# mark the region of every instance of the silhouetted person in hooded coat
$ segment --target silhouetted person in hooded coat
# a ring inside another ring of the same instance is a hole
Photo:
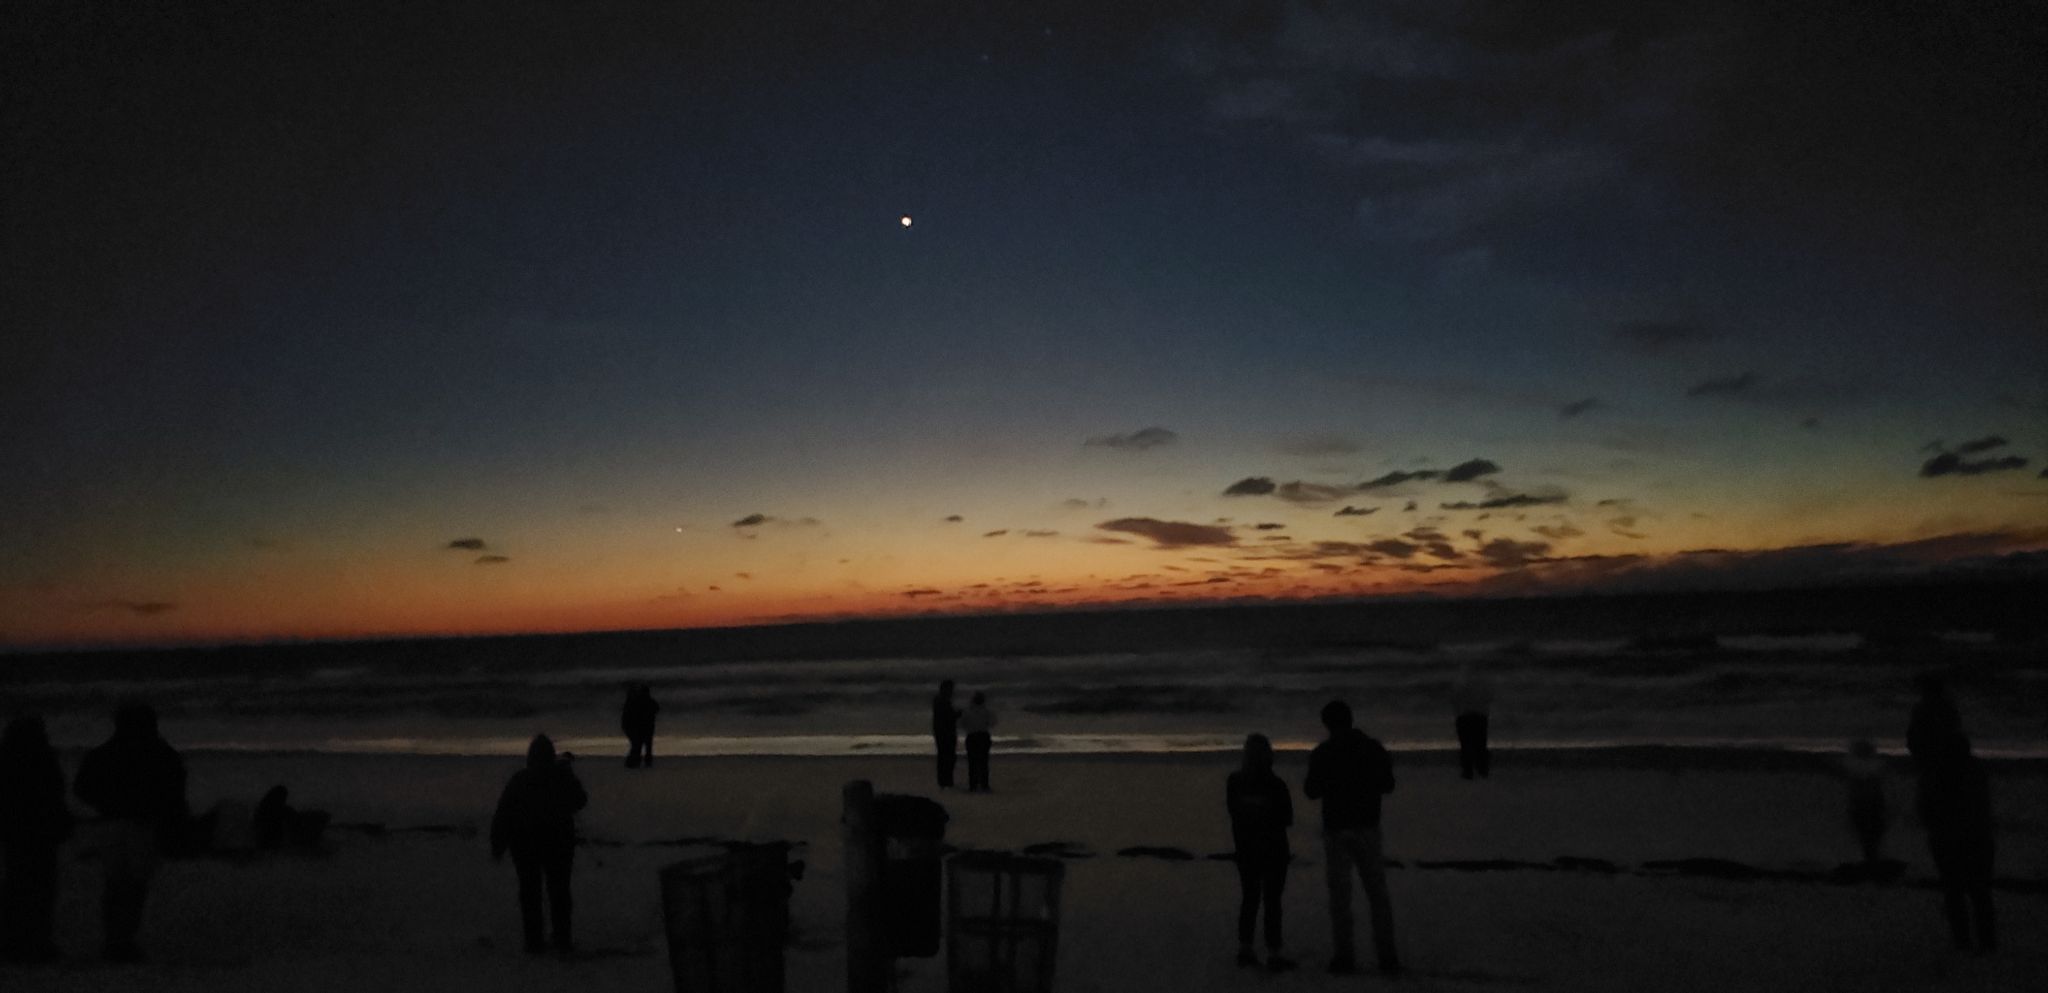
[[[986,792],[990,790],[989,761],[992,744],[992,730],[997,718],[987,706],[985,694],[977,691],[971,698],[970,706],[960,715],[960,730],[964,731],[968,762],[968,791],[973,792]]]
[[[0,854],[4,854],[4,877],[0,877],[0,960],[25,963],[54,961],[59,955],[52,938],[59,846],[70,833],[73,821],[66,802],[64,778],[40,717],[21,717],[10,722],[0,737]]]
[[[1460,770],[1463,779],[1486,778],[1490,773],[1490,754],[1488,741],[1491,705],[1493,701],[1493,687],[1490,680],[1467,663],[1460,671],[1452,690],[1455,730],[1459,745]]]
[[[101,814],[99,853],[105,875],[102,907],[106,957],[114,961],[138,961],[142,956],[137,940],[150,883],[159,864],[164,844],[174,839],[187,823],[186,774],[180,755],[159,735],[156,712],[145,704],[126,704],[117,711],[112,739],[90,751],[81,762],[74,789],[76,796]]]
[[[937,764],[937,782],[939,789],[953,788],[958,749],[958,724],[961,713],[954,705],[954,681],[946,680],[941,682],[932,700],[932,728]]]
[[[622,710],[621,726],[629,742],[629,753],[624,764],[629,768],[640,768],[643,764],[650,767],[654,762],[653,744],[656,720],[660,707],[653,697],[650,686],[644,683],[631,686]]]
[[[1230,818],[1241,891],[1238,925],[1239,950],[1236,962],[1243,967],[1261,964],[1254,950],[1255,927],[1261,903],[1265,910],[1265,941],[1269,956],[1265,963],[1271,971],[1285,971],[1295,964],[1284,956],[1282,899],[1291,855],[1287,833],[1294,819],[1288,786],[1273,772],[1274,754],[1270,741],[1263,734],[1251,734],[1245,741],[1242,766],[1228,775],[1226,783],[1226,806]]]
[[[1390,975],[1401,972],[1393,931],[1393,921],[1382,856],[1381,797],[1396,788],[1389,755],[1381,743],[1353,727],[1353,714],[1345,702],[1332,700],[1320,713],[1329,736],[1311,754],[1304,795],[1322,802],[1326,876],[1334,951],[1329,971],[1340,974],[1356,971],[1351,903],[1350,876],[1355,866],[1370,904],[1374,942],[1380,971]]]
[[[587,793],[571,768],[568,756],[558,759],[551,739],[538,734],[530,744],[525,768],[514,774],[508,782],[497,805],[491,828],[492,857],[500,860],[509,850],[518,876],[520,905],[526,952],[537,953],[547,950],[543,939],[542,892],[545,888],[553,929],[553,944],[563,953],[573,949],[570,878],[577,839],[574,817],[587,803]]]
[[[1944,907],[1954,945],[1959,950],[1970,950],[1973,930],[1977,949],[1988,952],[1996,947],[1995,914],[1990,887],[1995,859],[1995,835],[1987,777],[1981,762],[1972,754],[1968,738],[1958,731],[1941,740],[1925,742],[1919,770],[1918,809],[1944,894]]]

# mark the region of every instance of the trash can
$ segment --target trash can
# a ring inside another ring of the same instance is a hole
[[[950,993],[1052,993],[1064,865],[1056,860],[1015,856],[1001,853],[961,853],[948,861],[948,972]]]
[[[882,794],[874,798],[875,816],[884,840],[885,853],[881,883],[886,944],[892,957],[934,957],[941,948],[943,880],[942,844],[949,815],[941,804],[922,796]]]
[[[676,993],[784,993],[784,950],[789,924],[788,902],[791,890],[787,843],[742,844],[663,867],[659,876],[669,957]]]

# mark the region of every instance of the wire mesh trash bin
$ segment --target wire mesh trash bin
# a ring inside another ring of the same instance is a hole
[[[661,894],[670,961],[676,993],[784,993],[784,945],[788,934],[790,883],[787,843],[731,845],[727,850],[671,864],[660,871]]]
[[[894,957],[932,957],[940,953],[943,887],[942,843],[949,816],[943,805],[923,796],[884,794],[875,796],[874,809],[884,841],[885,856],[882,867],[883,922],[889,954]]]
[[[1056,860],[1014,856],[1000,853],[961,853],[948,861],[948,972],[950,993],[1050,993],[1053,986],[1064,865]]]

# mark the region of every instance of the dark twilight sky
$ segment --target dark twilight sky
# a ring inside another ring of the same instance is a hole
[[[124,5],[30,1],[0,12],[0,273],[0,645],[696,625],[803,617],[1200,598],[1756,586],[2024,561],[2048,546],[2048,227],[2046,17],[2037,4],[1636,3],[372,3]]]

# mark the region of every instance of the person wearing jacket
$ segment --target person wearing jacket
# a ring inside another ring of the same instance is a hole
[[[174,841],[188,820],[185,770],[180,756],[159,734],[156,712],[146,704],[129,703],[116,710],[114,736],[84,756],[73,788],[77,797],[100,814],[98,854],[104,869],[102,908],[105,956],[113,962],[136,962],[143,956],[137,941],[148,891],[165,843]]]
[[[932,700],[932,731],[935,747],[937,784],[940,789],[953,788],[958,746],[958,724],[962,713],[954,705],[954,682],[949,679],[941,682]]]
[[[1261,962],[1254,950],[1255,927],[1261,903],[1265,910],[1265,939],[1268,955],[1264,964],[1274,973],[1291,969],[1295,964],[1284,956],[1282,899],[1291,855],[1287,833],[1294,820],[1291,799],[1286,783],[1273,772],[1274,752],[1267,736],[1253,733],[1245,740],[1242,766],[1228,775],[1226,783],[1226,808],[1230,819],[1241,892],[1238,926],[1239,951],[1236,962],[1241,966],[1257,966]]]
[[[1381,798],[1395,789],[1390,757],[1382,744],[1354,727],[1352,711],[1344,701],[1332,700],[1322,709],[1321,718],[1329,736],[1312,751],[1304,791],[1305,797],[1321,800],[1326,872],[1334,952],[1329,968],[1335,974],[1356,972],[1349,874],[1356,868],[1368,899],[1379,969],[1383,974],[1396,975],[1402,971],[1394,941],[1392,913],[1382,858]]]
[[[575,814],[587,805],[587,793],[570,766],[572,756],[557,757],[552,740],[539,734],[530,743],[525,767],[511,776],[499,800],[491,824],[490,841],[494,861],[511,854],[516,872],[526,952],[537,955],[548,949],[543,939],[542,896],[545,888],[553,930],[553,947],[565,954],[573,949],[570,877],[576,843]]]
[[[661,708],[652,695],[651,686],[641,683],[630,686],[622,711],[621,720],[622,731],[629,741],[629,753],[624,762],[627,768],[651,767],[654,762],[654,742],[656,718]]]
[[[1925,742],[1919,760],[1918,810],[1944,895],[1944,910],[1956,950],[1971,950],[1973,936],[1976,950],[1987,953],[1996,949],[1995,911],[1990,886],[1993,876],[1995,853],[1995,829],[1987,775],[1981,762],[1972,754],[1970,741],[1960,730]]]
[[[0,737],[0,855],[4,855],[4,877],[0,877],[0,962],[35,963],[54,961],[60,956],[53,939],[53,914],[57,891],[58,847],[70,834],[73,819],[65,800],[64,778],[40,717],[20,717],[10,722]]]
[[[960,715],[958,727],[964,733],[968,762],[968,792],[986,792],[990,791],[989,772],[989,760],[992,743],[991,731],[996,722],[996,717],[988,707],[985,694],[977,691],[972,697],[969,705]]]

